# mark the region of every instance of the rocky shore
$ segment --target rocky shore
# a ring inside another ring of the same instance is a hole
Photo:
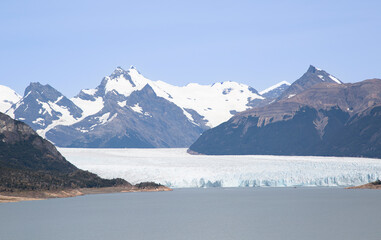
[[[119,186],[110,187],[90,188],[65,189],[63,190],[48,190],[26,191],[0,192],[0,203],[13,202],[26,201],[39,200],[43,200],[51,198],[63,198],[80,196],[92,194],[101,194],[116,193],[139,192],[151,192],[168,191],[172,191],[172,189],[162,185],[151,182],[144,182],[135,185]]]
[[[359,186],[349,187],[346,189],[381,189],[381,180],[377,180],[377,181],[362,185]]]

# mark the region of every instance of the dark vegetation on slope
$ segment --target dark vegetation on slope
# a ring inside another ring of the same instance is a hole
[[[66,160],[51,143],[43,139],[34,132],[30,127],[23,123],[12,119],[7,115],[0,113],[0,191],[41,190],[54,190],[72,188],[91,188],[96,187],[127,186],[131,186],[128,182],[122,179],[114,179],[110,180],[101,178],[95,174],[77,168]]]

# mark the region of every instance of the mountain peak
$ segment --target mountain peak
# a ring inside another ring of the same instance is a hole
[[[331,82],[339,84],[342,84],[342,82],[338,79],[325,71],[316,67],[312,65],[311,64],[306,73],[307,74],[315,74],[316,76],[320,78],[321,82]]]
[[[133,65],[131,65],[129,69],[129,72],[131,72],[131,70],[135,71],[139,74],[141,74],[137,68]]]
[[[318,71],[322,71],[322,70],[312,65],[310,65],[307,71],[307,72],[314,73]]]
[[[338,79],[332,75],[323,70],[316,67],[312,65],[310,65],[306,73],[303,74],[299,79],[292,83],[290,87],[285,91],[282,94],[278,99],[278,100],[282,99],[286,99],[296,95],[296,94],[300,93],[305,90],[308,89],[317,84],[325,82],[328,83],[342,84],[342,82]]]
[[[110,76],[112,78],[117,77],[121,75],[129,75],[131,73],[131,69],[133,71],[135,71],[140,74],[140,73],[135,66],[131,65],[127,71],[125,70],[120,66],[116,67],[116,68]]]
[[[126,71],[120,66],[117,66],[115,70],[114,69],[114,73],[122,73]]]
[[[125,71],[122,67],[118,66],[111,74],[110,76],[109,74],[109,78],[113,79],[116,78],[120,77],[122,75],[126,75],[124,76],[128,75],[128,71]]]
[[[24,93],[24,97],[30,92],[32,91],[37,93],[40,94],[44,93],[44,92],[49,95],[52,92],[58,92],[57,90],[52,87],[48,84],[46,84],[44,85],[39,82],[31,82],[27,88],[26,88]]]
[[[39,82],[30,82],[29,87],[34,88],[36,88],[37,86],[37,88],[45,86]]]

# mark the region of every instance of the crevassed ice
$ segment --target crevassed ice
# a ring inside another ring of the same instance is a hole
[[[381,159],[337,157],[285,156],[216,156],[190,155],[186,153],[186,149],[75,149],[61,148],[60,151],[66,159],[80,168],[91,171],[105,178],[121,177],[135,184],[144,181],[153,181],[174,188],[201,187],[254,187],[258,186],[279,187],[310,186],[350,186],[364,184],[377,180],[381,173]]]

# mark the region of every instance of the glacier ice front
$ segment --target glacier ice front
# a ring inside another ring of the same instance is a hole
[[[285,156],[265,156],[257,155],[235,156],[215,156],[193,155],[187,154],[185,149],[82,149],[60,148],[59,151],[72,163],[78,167],[95,173],[105,178],[121,177],[134,184],[145,181],[153,181],[174,188],[203,187],[255,187],[259,186],[278,187],[311,186],[350,186],[368,183],[376,180],[380,177],[381,169],[381,159],[338,157]]]

